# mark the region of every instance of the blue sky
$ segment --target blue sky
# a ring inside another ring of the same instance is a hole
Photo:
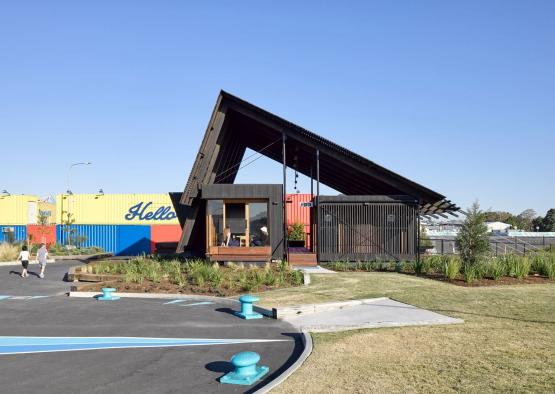
[[[74,169],[71,185],[73,192],[158,192],[182,190],[220,88],[230,92],[332,140],[384,166],[437,191],[464,207],[477,198],[483,207],[515,212],[534,207],[541,214],[555,205],[555,26],[555,1],[479,1],[287,2],[223,1],[192,4],[182,1],[98,1],[92,2],[20,1],[2,3],[0,14],[0,186],[12,193],[55,194],[65,190],[68,165],[81,161],[92,161],[94,165]],[[280,165],[263,159],[241,171],[238,182],[281,182]],[[309,191],[308,183],[302,179],[301,192]]]

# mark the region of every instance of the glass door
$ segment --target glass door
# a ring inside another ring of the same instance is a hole
[[[226,233],[226,246],[246,247],[248,238],[247,204],[243,202],[225,202],[225,220],[224,218],[225,226],[224,233]]]

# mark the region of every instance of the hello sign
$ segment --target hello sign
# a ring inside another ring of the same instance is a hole
[[[139,203],[129,208],[128,213],[124,216],[126,220],[130,221],[136,219],[143,221],[162,220],[171,220],[176,218],[176,214],[172,210],[171,206],[161,206],[155,211],[148,208],[152,205],[152,201],[145,204],[144,202],[139,202]]]

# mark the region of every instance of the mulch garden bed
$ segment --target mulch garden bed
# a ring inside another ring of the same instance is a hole
[[[486,278],[474,281],[470,283],[465,282],[463,278],[461,278],[450,280],[439,274],[423,274],[418,277],[422,277],[465,287],[477,287],[490,286],[507,285],[530,284],[540,284],[555,283],[555,280],[551,280],[547,277],[536,275],[531,275],[521,279],[519,279],[512,277],[502,277],[496,280]],[[410,275],[415,276],[415,274],[407,274]]]

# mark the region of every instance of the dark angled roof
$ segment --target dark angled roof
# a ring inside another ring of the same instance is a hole
[[[387,169],[337,144],[226,92],[221,90],[200,148],[181,199],[181,205],[194,206],[202,184],[225,183],[233,183],[240,167],[249,161],[241,162],[247,147],[281,163],[282,159],[282,133],[286,134],[286,162],[288,166],[307,176],[316,173],[316,150],[320,150],[320,182],[346,195],[408,195],[420,201],[421,214],[441,214],[458,211],[458,207],[446,200],[444,196]],[[186,244],[194,223],[186,223],[180,248]],[[261,178],[260,183],[266,183],[265,179]]]

